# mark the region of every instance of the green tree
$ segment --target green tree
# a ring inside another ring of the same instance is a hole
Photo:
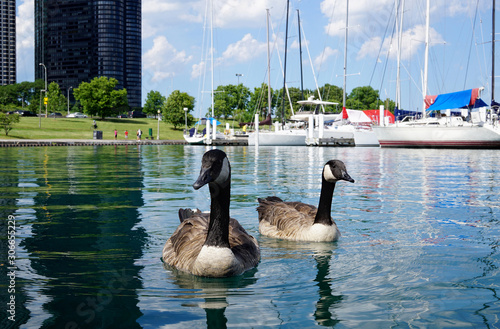
[[[324,101],[335,102],[339,104],[338,107],[340,109],[342,108],[343,96],[343,89],[340,87],[334,85],[326,84],[324,86],[320,88],[320,91],[322,96],[322,100]],[[314,96],[315,94],[316,99],[319,99],[317,91],[316,90]],[[336,109],[329,109],[326,111],[333,111]]]
[[[146,101],[143,108],[143,112],[147,114],[156,116],[158,114],[158,110],[160,110],[161,111],[166,101],[166,97],[161,95],[161,93],[157,91],[150,91],[147,96]]]
[[[383,101],[379,101],[377,106],[372,109],[379,109],[380,104],[381,105],[384,105],[384,108],[387,110],[391,111],[391,113],[393,113],[396,105],[395,101],[394,101],[389,98],[385,98],[387,99]]]
[[[12,128],[13,130],[13,126],[15,123],[19,123],[21,117],[17,114],[8,114],[4,112],[0,112],[0,124],[3,128],[5,132],[6,137]]]
[[[295,87],[288,87],[288,93],[285,92],[284,104],[285,112],[285,120],[291,117],[290,99],[293,107],[294,112],[297,112],[301,106],[297,102],[302,99],[302,93],[300,89]],[[283,98],[282,89],[277,93],[279,94],[278,98],[278,102],[276,108],[276,115],[281,122],[282,118],[283,102]],[[306,95],[309,94],[305,90],[304,94]]]
[[[236,85],[231,85],[219,86],[216,90],[214,96],[214,108],[215,106],[214,115],[217,118],[224,117],[226,119],[233,116],[235,110],[242,109],[246,108],[250,94],[250,90],[242,84]]]
[[[187,115],[187,123],[189,127],[194,120],[194,117],[189,113],[193,110],[195,103],[195,99],[191,96],[184,92],[180,92],[179,90],[175,90],[170,94],[165,103],[162,111],[163,119],[164,121],[173,125],[175,130],[184,125],[186,112],[185,114],[184,108],[188,108]]]
[[[0,86],[0,105],[7,106],[13,109],[19,109],[23,107],[28,107],[28,109],[34,112],[38,109],[40,102],[40,92],[44,87],[44,80],[37,80],[34,82],[27,82],[27,81],[15,84],[10,85]]]
[[[67,104],[66,97],[61,94],[61,91],[59,85],[55,82],[51,82],[48,87],[48,92],[47,94],[48,102],[47,106],[48,112],[62,112],[66,110]]]
[[[371,86],[366,86],[362,87],[357,87],[352,90],[347,100],[347,107],[353,109],[363,110],[370,109],[376,109],[378,104],[379,94],[378,90],[374,90]]]
[[[262,120],[267,116],[269,100],[268,99],[268,87],[266,83],[262,83],[260,87],[255,87],[253,93],[250,94],[250,98],[247,107],[248,109],[245,116],[245,122],[252,120],[254,113],[259,113]],[[271,88],[271,115],[275,114],[274,113],[278,97],[276,97],[275,93]]]
[[[116,87],[119,81],[114,78],[109,78],[103,76],[92,79],[90,83],[84,82],[81,83],[78,88],[74,89],[73,94],[76,100],[79,101],[84,110],[85,114],[99,116],[103,119],[107,116],[112,116],[116,114],[125,107],[128,107],[127,93],[126,89],[117,90]]]

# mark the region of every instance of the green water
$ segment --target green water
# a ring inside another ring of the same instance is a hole
[[[210,202],[207,188],[195,192],[191,186],[199,172],[201,157],[207,148],[195,146],[106,146],[102,147],[52,147],[0,149],[3,164],[0,176],[0,303],[0,328],[189,328],[262,327],[307,328],[321,326],[340,328],[358,328],[499,327],[499,241],[500,195],[498,167],[500,155],[497,151],[457,150],[390,150],[375,148],[345,148],[269,147],[265,148],[225,147],[233,169],[231,213],[261,244],[262,260],[256,269],[234,278],[222,279],[199,278],[165,269],[160,260],[163,245],[178,225],[177,210],[183,206],[208,210]],[[266,238],[258,233],[256,198],[271,195],[318,204],[321,166],[332,158],[343,159],[356,184],[337,184],[332,213],[343,235],[337,243],[298,243]],[[15,293],[10,293],[9,234],[9,218],[15,223]],[[14,322],[8,304],[12,295],[15,300]]]

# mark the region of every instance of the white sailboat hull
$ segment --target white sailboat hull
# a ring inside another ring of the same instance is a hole
[[[479,126],[456,126],[429,125],[425,126],[400,126],[378,127],[373,127],[378,138],[379,142],[382,147],[420,147],[443,148],[500,148],[500,128],[489,125]]]
[[[306,130],[298,130],[288,129],[290,130],[270,131],[262,131],[249,133],[248,138],[248,146],[256,146],[256,134],[259,138],[258,143],[259,146],[305,146],[306,134]]]
[[[361,126],[359,127],[351,125],[340,125],[324,128],[321,139],[319,130],[316,128],[313,133],[313,138],[306,139],[307,145],[327,145],[329,140],[336,140],[342,145],[342,140],[352,144],[350,141],[354,141],[353,145],[349,146],[366,147],[379,147],[379,142],[375,133],[370,127],[365,127]]]
[[[197,145],[204,144],[206,138],[202,136],[190,136],[184,135],[184,138],[188,144],[195,145]]]

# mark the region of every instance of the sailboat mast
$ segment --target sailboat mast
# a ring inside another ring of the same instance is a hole
[[[402,37],[403,27],[404,5],[404,0],[396,0],[396,25],[398,22],[397,14],[398,10],[400,14],[400,21],[399,26],[397,25],[397,30],[399,34],[398,36],[397,69],[396,95],[396,107],[401,110],[401,92],[400,67],[402,48]],[[398,5],[399,2],[399,6]]]
[[[495,98],[494,96],[495,84],[495,0],[493,0],[492,21],[492,72],[491,93],[491,101],[493,102]]]
[[[285,124],[285,102],[286,82],[286,71],[287,55],[287,51],[288,31],[288,26],[289,6],[289,0],[287,0],[286,21],[285,41],[284,60],[284,71],[283,75],[284,75],[283,83],[282,104],[282,126],[286,125]]]
[[[271,89],[270,85],[271,81],[270,68],[270,47],[269,28],[269,16],[270,14],[269,9],[266,9],[267,13],[266,19],[267,35],[267,49],[268,79],[268,115],[272,114],[271,113]]]
[[[300,18],[300,14],[298,9],[297,8],[298,27],[298,34],[299,46],[300,64],[301,85],[301,98],[303,101],[304,97],[303,78],[302,56],[301,39]]]
[[[346,84],[347,70],[346,72],[347,64],[347,52],[348,32],[348,14],[349,0],[347,0],[346,3],[346,20],[345,35],[344,56],[344,65],[343,86],[343,113],[347,112],[346,111]]]
[[[427,95],[428,73],[428,66],[429,44],[429,38],[430,16],[430,0],[427,0],[426,5],[426,27],[425,44],[424,67],[423,85],[422,94],[423,98],[422,113],[422,117],[425,118],[426,116],[426,104],[425,100]]]
[[[211,102],[212,114],[212,118],[215,118],[214,113],[214,63],[213,56],[214,58],[213,37],[213,0],[211,2],[211,51],[210,49],[211,55]]]

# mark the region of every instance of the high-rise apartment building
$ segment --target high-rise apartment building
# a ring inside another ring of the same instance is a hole
[[[0,85],[16,84],[16,0],[0,0]]]
[[[82,82],[88,82],[95,77],[103,76],[116,78],[119,82],[118,87],[127,89],[129,103],[130,107],[141,107],[141,0],[95,0],[91,1],[71,0],[60,1],[52,0],[35,0],[35,79],[45,79],[45,67],[39,63],[44,64],[47,70],[47,77],[48,83],[56,81],[64,92],[70,87],[76,88]]]

